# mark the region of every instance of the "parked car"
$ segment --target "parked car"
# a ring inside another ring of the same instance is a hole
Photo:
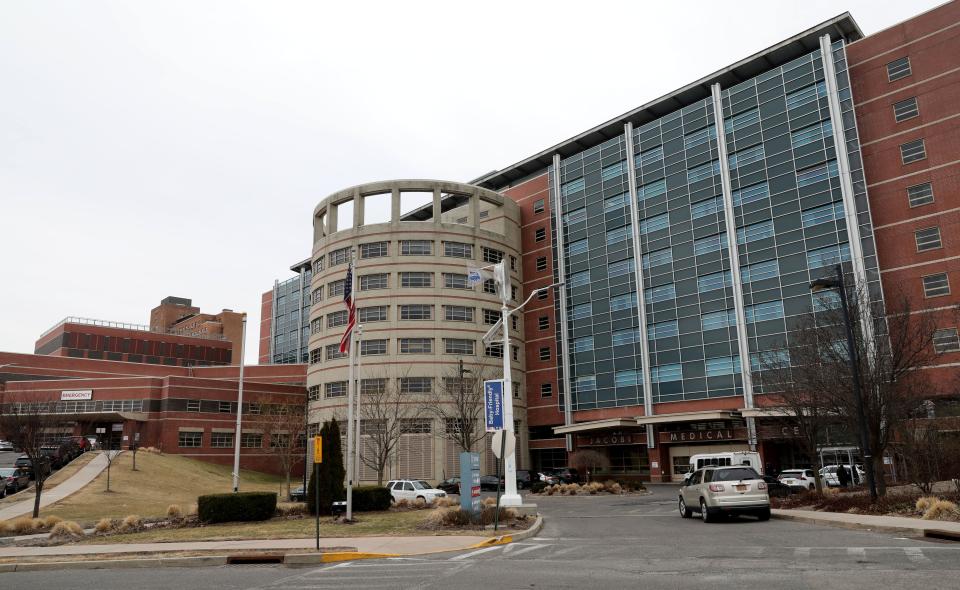
[[[11,452],[15,450],[13,443],[5,440],[0,440],[0,452],[9,451]]]
[[[460,477],[453,477],[444,480],[437,485],[436,488],[442,490],[448,494],[455,494],[459,495],[460,491]]]
[[[815,490],[816,486],[814,470],[809,469],[792,469],[781,472],[778,477],[780,482],[790,487],[791,490],[800,491]]]
[[[699,512],[704,522],[712,522],[720,516],[748,514],[756,516],[761,521],[770,520],[770,502],[766,483],[752,467],[742,466],[711,466],[696,470],[680,489],[678,501],[678,508],[683,518],[690,518],[693,512]]]
[[[791,488],[774,477],[769,475],[765,475],[761,477],[767,485],[768,495],[771,497],[788,497],[792,492]]]
[[[529,470],[516,470],[516,485],[518,490],[529,488],[532,482],[531,475]],[[504,476],[500,476],[501,486],[505,486],[506,481]]]
[[[554,485],[560,483],[560,479],[552,473],[552,470],[546,470],[537,474],[539,481],[546,483],[548,485]]]
[[[819,470],[819,474],[823,479],[825,484],[830,487],[839,487],[840,483],[838,474],[839,466],[835,465],[828,465]],[[856,477],[858,482],[864,482],[866,476],[861,465],[856,465]],[[842,466],[847,470],[848,481],[852,484],[851,478],[855,476],[850,464]]]
[[[295,502],[302,502],[306,500],[306,492],[303,486],[299,486],[290,490],[290,501]]]
[[[62,447],[57,445],[45,445],[40,447],[41,454],[49,460],[50,467],[55,470],[60,468],[70,460],[66,458],[67,455]]]
[[[15,462],[14,466],[27,472],[31,480],[36,479],[35,467],[30,458],[26,455],[21,455]],[[41,461],[39,462],[37,467],[43,469],[48,476],[51,469],[49,461],[46,457],[43,457]]]
[[[696,470],[708,466],[751,466],[759,474],[763,473],[761,458],[758,452],[750,451],[733,451],[731,452],[725,452],[696,454],[691,456],[688,470],[684,477],[684,482]]]
[[[556,469],[552,471],[552,475],[558,478],[560,483],[570,484],[571,483],[581,483],[582,478],[577,469],[570,467],[561,467],[563,468]]]
[[[436,499],[442,497],[446,497],[446,492],[440,489],[432,488],[424,485],[424,483],[418,480],[392,480],[388,482],[386,487],[390,490],[392,500],[395,502],[402,500],[406,500],[410,502],[422,502],[428,504],[433,504]]]
[[[496,491],[502,479],[494,475],[485,475],[480,477],[480,487],[482,491]]]
[[[14,467],[9,468],[0,468],[0,498],[4,497],[9,493],[16,493],[23,489],[29,488],[30,482],[30,476],[25,470]]]

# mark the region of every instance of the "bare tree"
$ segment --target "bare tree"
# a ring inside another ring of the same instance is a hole
[[[401,394],[398,381],[383,377],[363,379],[360,383],[361,401],[358,412],[361,422],[361,460],[364,465],[377,473],[377,486],[383,485],[388,466],[395,454],[408,421],[422,416],[422,410],[419,404],[412,403]]]
[[[274,404],[263,404],[259,418],[255,422],[269,439],[268,452],[277,458],[286,486],[286,497],[290,498],[292,471],[304,460],[305,448],[306,425],[305,406]]]
[[[421,407],[423,415],[431,416],[441,421],[440,436],[453,441],[462,452],[469,452],[477,448],[477,444],[485,438],[486,433],[483,424],[484,404],[483,381],[493,373],[492,368],[474,356],[459,360],[458,365],[449,367],[439,383],[430,393],[423,396]],[[503,395],[512,395],[509,391]]]
[[[582,472],[586,474],[586,482],[590,481],[591,475],[596,476],[598,471],[604,471],[610,467],[610,459],[605,455],[595,450],[589,449],[582,449],[571,454],[570,461],[570,465]]]
[[[903,422],[899,430],[896,442],[894,446],[897,456],[901,461],[905,479],[925,494],[931,494],[934,485],[946,471],[949,462],[946,446],[935,426],[926,420],[914,419]]]
[[[33,518],[39,517],[40,503],[45,482],[51,473],[50,461],[43,453],[42,447],[52,442],[50,432],[60,421],[60,417],[54,413],[56,402],[37,402],[23,401],[6,396],[0,404],[0,433],[30,459],[35,478]]]

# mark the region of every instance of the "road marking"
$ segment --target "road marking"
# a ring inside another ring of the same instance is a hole
[[[468,553],[456,556],[449,559],[448,561],[458,561],[466,559],[473,556],[500,549],[502,546],[493,546],[484,548]]]
[[[864,559],[866,558],[866,552],[865,548],[861,547],[847,547],[847,555],[853,557]]]
[[[565,554],[570,553],[582,548],[577,546],[570,546],[572,547],[567,547],[559,549],[553,552],[552,555],[554,557],[560,556]]]
[[[552,546],[552,544],[539,544],[537,545],[529,546],[517,551],[513,552],[512,556],[517,556],[537,549]]]
[[[811,554],[811,547],[797,547],[794,551],[794,558],[809,558]]]
[[[907,547],[908,548],[903,548],[903,550],[909,560],[915,563],[929,563],[932,561],[923,554],[923,549],[919,548]]]

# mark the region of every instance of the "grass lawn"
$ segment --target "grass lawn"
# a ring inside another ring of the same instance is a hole
[[[175,455],[160,455],[141,451],[137,453],[137,471],[132,471],[132,454],[127,451],[115,459],[111,468],[111,492],[106,492],[106,470],[82,490],[51,506],[41,509],[41,517],[54,515],[83,524],[91,524],[103,517],[120,518],[133,514],[145,517],[165,516],[169,504],[178,504],[186,512],[197,502],[198,495],[230,492],[232,488],[231,468]],[[279,477],[250,471],[241,471],[240,490],[245,491],[280,491],[281,481]]]
[[[279,518],[264,522],[246,523],[231,523],[175,529],[161,529],[134,533],[84,539],[81,544],[210,541],[253,539],[308,538],[315,534],[315,519],[307,516],[301,519],[291,519]],[[320,533],[322,538],[368,536],[469,534],[484,535],[489,533],[480,530],[458,531],[437,531],[421,529],[417,526],[426,519],[431,510],[412,510],[403,512],[393,511],[361,513],[354,515],[358,522],[352,524],[334,523],[330,517],[321,517]]]

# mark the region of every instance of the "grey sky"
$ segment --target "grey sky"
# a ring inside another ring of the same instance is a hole
[[[166,295],[190,297],[206,312],[229,308],[249,312],[247,360],[256,360],[260,295],[278,278],[289,278],[289,265],[311,254],[311,209],[327,194],[356,183],[393,178],[434,178],[465,181],[516,161],[849,9],[867,35],[939,4],[933,1],[677,2],[416,2],[350,3],[262,1],[60,2],[0,0],[0,350],[30,353],[39,334],[67,314],[147,324],[150,309]]]

